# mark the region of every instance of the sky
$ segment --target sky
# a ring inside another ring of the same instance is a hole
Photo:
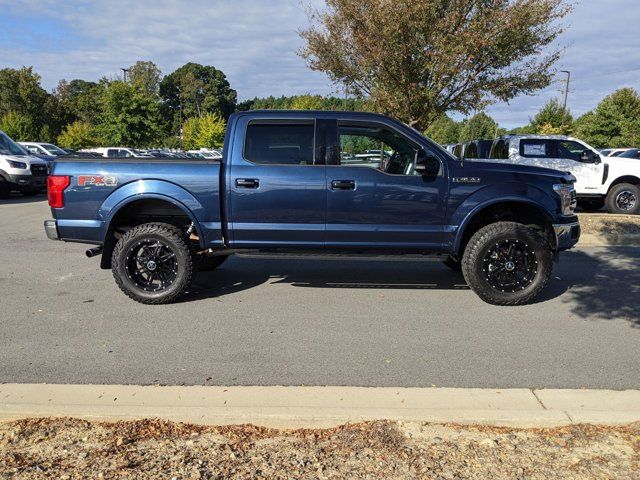
[[[0,68],[31,66],[41,75],[44,88],[51,91],[61,78],[95,80],[103,76],[116,77],[122,67],[127,67],[139,60],[152,60],[166,74],[190,61],[214,66],[224,72],[241,100],[269,95],[320,94],[340,93],[324,74],[309,70],[296,52],[303,45],[296,32],[307,25],[306,5],[321,7],[323,0],[65,0],[0,0]],[[566,31],[557,42],[566,49],[556,68],[571,71],[572,78],[567,105],[576,116],[594,108],[603,97],[621,87],[633,87],[640,92],[640,0],[580,0],[565,21]],[[487,110],[504,128],[525,125],[547,100],[561,97],[564,75],[559,73],[551,86],[534,96],[525,96],[491,106]]]

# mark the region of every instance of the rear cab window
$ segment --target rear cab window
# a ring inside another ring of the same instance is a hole
[[[246,130],[243,154],[244,159],[255,164],[268,165],[314,165],[315,122],[311,121],[253,121],[249,123]]]

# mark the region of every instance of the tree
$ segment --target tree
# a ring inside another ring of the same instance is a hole
[[[210,113],[218,114],[226,120],[235,110],[237,96],[236,91],[232,89],[223,72],[212,66],[205,66],[195,63],[187,63],[172,73],[164,77],[160,83],[160,94],[164,104],[165,114],[172,119],[172,129],[175,133],[179,130],[182,118],[198,117]]]
[[[223,145],[226,128],[226,123],[224,119],[218,115],[210,114],[201,117],[194,117],[189,119],[184,123],[182,131],[184,149],[217,148],[222,147]]]
[[[33,120],[27,115],[13,111],[9,111],[0,117],[0,130],[4,131],[7,135],[16,141],[28,141],[34,138]]]
[[[576,134],[585,141],[597,148],[635,146],[640,144],[640,96],[633,88],[622,88],[603,99],[594,110],[580,117],[576,122]]]
[[[450,144],[457,143],[459,140],[461,129],[461,124],[453,120],[447,115],[443,115],[434,121],[425,132],[425,135],[440,144]]]
[[[77,119],[94,124],[98,124],[98,119],[101,113],[100,107],[101,101],[101,94],[105,89],[96,82],[91,82],[79,79],[74,79],[69,82],[63,79],[59,82],[57,87],[54,91],[54,95],[73,119]]]
[[[290,108],[294,110],[322,110],[326,108],[326,104],[325,100],[322,96],[316,95],[302,95],[294,98],[291,103]]]
[[[573,117],[568,109],[565,109],[556,99],[552,99],[545,104],[530,122],[531,127],[536,133],[543,134],[567,135],[571,133],[573,129]]]
[[[133,85],[119,81],[113,81],[105,87],[102,97],[102,115],[100,123],[100,132],[105,141],[115,146],[144,147],[148,146],[159,139],[161,135],[160,126],[161,122],[159,106],[155,98],[147,94],[147,92]]]
[[[63,131],[58,137],[58,144],[63,147],[70,148],[75,150],[97,146],[102,142],[94,126],[85,121],[77,120],[72,123],[68,124]]]
[[[483,139],[495,139],[498,129],[498,125],[490,116],[483,112],[481,112],[468,119],[463,122],[460,133],[459,142],[463,143],[474,140]]]
[[[0,69],[0,117],[12,112],[23,117],[19,122],[22,128],[29,129],[21,132],[26,136],[25,140],[37,140],[41,130],[48,120],[45,110],[45,105],[50,95],[40,85],[40,76],[33,72],[32,67],[24,67],[20,69]],[[15,114],[11,119],[17,120]]]
[[[157,95],[160,87],[160,82],[162,78],[162,73],[155,63],[148,61],[138,61],[129,68],[129,81],[133,84],[139,87],[145,91],[150,95]]]
[[[326,0],[328,9],[311,13],[309,28],[300,32],[307,45],[299,52],[311,69],[324,72],[337,84],[348,85],[354,94],[371,97],[377,109],[390,114],[423,131],[435,120],[449,110],[467,113],[475,109],[481,109],[495,101],[506,101],[522,94],[530,94],[549,85],[553,74],[553,66],[560,56],[560,50],[550,46],[562,31],[559,22],[571,9],[562,0]]]

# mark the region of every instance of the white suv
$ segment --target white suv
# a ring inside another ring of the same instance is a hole
[[[488,161],[523,164],[548,168],[572,173],[576,178],[575,187],[579,206],[587,210],[598,210],[606,204],[608,210],[613,213],[630,214],[640,214],[640,161],[617,157],[612,158],[603,156],[595,149],[579,139],[565,136],[525,135],[505,135],[494,140]]]
[[[46,182],[48,171],[46,163],[42,160],[29,154],[26,150],[15,142],[3,132],[0,130],[0,198],[6,198],[11,190],[16,190],[28,196],[34,195],[46,189]]]

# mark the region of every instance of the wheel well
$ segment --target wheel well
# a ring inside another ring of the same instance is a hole
[[[475,214],[464,230],[459,247],[456,252],[460,257],[465,249],[468,242],[475,233],[482,228],[490,224],[500,221],[510,221],[523,224],[538,230],[551,242],[553,241],[553,226],[551,221],[545,212],[541,209],[535,206],[529,204],[517,202],[503,202],[486,207]]]
[[[101,262],[101,268],[106,269],[111,268],[111,257],[113,249],[119,238],[123,235],[130,229],[141,224],[153,222],[161,222],[170,224],[183,229],[187,230],[192,221],[188,214],[181,208],[166,200],[146,198],[134,201],[119,209],[111,221],[104,241]]]
[[[610,185],[609,190],[615,186],[622,183],[626,183],[635,185],[640,186],[640,178],[633,176],[629,175],[627,176],[619,177]]]

